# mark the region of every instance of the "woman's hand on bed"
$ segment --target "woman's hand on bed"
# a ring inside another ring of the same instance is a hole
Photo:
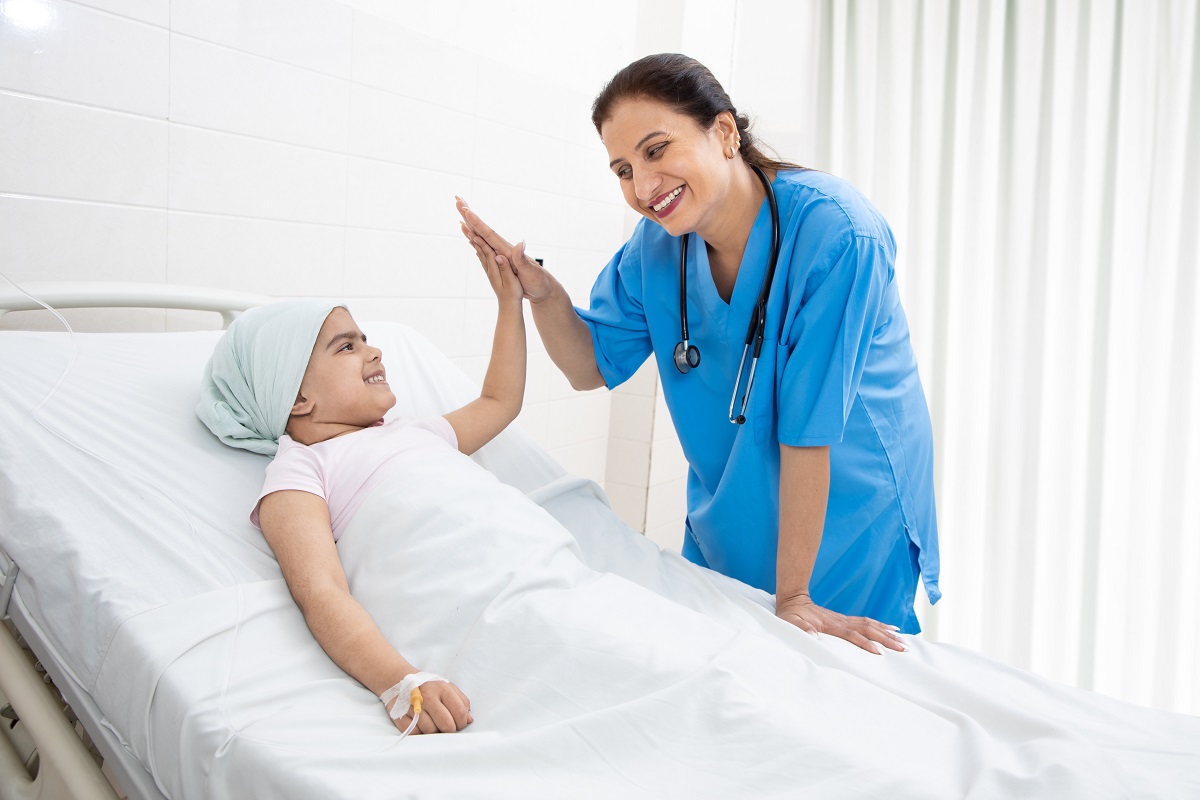
[[[470,701],[460,689],[452,683],[440,681],[431,681],[423,684],[420,689],[423,700],[423,707],[416,726],[411,735],[430,733],[453,733],[461,730],[474,721],[470,709]],[[394,721],[397,728],[402,731],[406,730],[411,722],[411,708],[409,713]]]
[[[462,218],[461,229],[464,236],[475,250],[478,258],[491,277],[489,265],[498,263],[497,258],[517,277],[524,297],[535,303],[544,299],[552,293],[557,283],[553,276],[534,260],[526,255],[524,243],[511,244],[497,233],[469,208],[463,199],[456,197],[456,206]]]
[[[813,635],[823,633],[844,639],[871,653],[882,655],[882,647],[897,651],[908,650],[897,633],[897,628],[866,617],[847,616],[815,604],[809,595],[801,594],[793,597],[777,600],[776,616]]]

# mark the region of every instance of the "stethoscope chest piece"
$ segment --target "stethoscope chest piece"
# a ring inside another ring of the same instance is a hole
[[[686,339],[677,344],[673,354],[675,366],[680,373],[686,374],[693,368],[697,367],[700,362],[700,353],[697,347],[690,344]]]

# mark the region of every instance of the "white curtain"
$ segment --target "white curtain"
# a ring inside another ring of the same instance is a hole
[[[963,644],[1059,680],[1146,705],[1200,714],[1200,346],[1198,256],[1200,221],[1200,21],[1195,0],[745,0],[739,3],[729,85],[734,101],[758,118],[762,137],[789,159],[845,177],[862,189],[888,217],[899,242],[898,274],[935,428],[944,600],[922,615],[931,638]]]

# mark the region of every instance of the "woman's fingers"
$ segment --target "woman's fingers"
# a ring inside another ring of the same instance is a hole
[[[881,654],[884,648],[899,652],[908,650],[895,626],[885,624],[869,618],[847,616],[822,607],[806,598],[795,602],[788,601],[776,611],[778,615],[802,630],[814,634],[818,631],[843,639],[872,654]]]
[[[511,251],[512,245],[508,242],[483,221],[474,211],[470,209],[462,198],[456,197],[456,206],[465,223],[473,232],[486,241],[493,250],[506,253]]]
[[[881,651],[875,643],[860,632],[856,630],[851,630],[841,637],[864,650],[875,655],[882,655]]]
[[[860,617],[846,617],[846,625],[848,634],[842,637],[873,653],[882,654],[881,648],[886,648],[898,652],[903,652],[908,649],[899,638],[893,632],[893,626],[887,626],[872,619]]]

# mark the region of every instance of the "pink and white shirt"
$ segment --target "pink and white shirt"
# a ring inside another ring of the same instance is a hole
[[[340,436],[312,445],[303,445],[285,434],[280,439],[277,454],[266,470],[264,485],[250,516],[251,523],[259,528],[259,508],[262,498],[276,491],[287,490],[305,491],[323,498],[329,507],[334,540],[339,539],[355,513],[377,484],[393,469],[420,464],[423,454],[434,448],[458,447],[456,435],[451,425],[443,416],[420,418],[403,418]]]

